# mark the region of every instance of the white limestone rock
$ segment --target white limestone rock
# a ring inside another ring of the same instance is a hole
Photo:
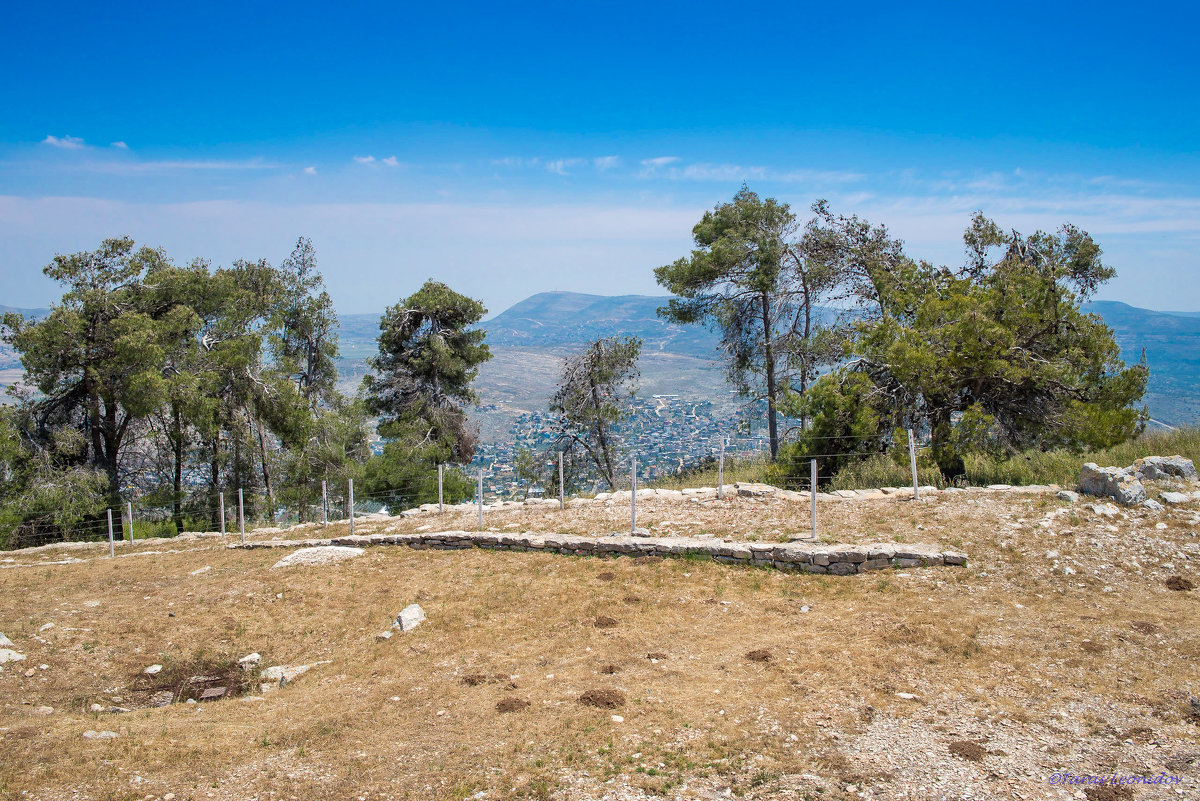
[[[363,548],[330,545],[299,549],[278,561],[273,567],[278,568],[298,566],[317,566],[340,562],[359,556],[365,552]]]
[[[1101,467],[1094,463],[1087,463],[1082,467],[1078,489],[1083,494],[1112,498],[1123,505],[1130,506],[1139,504],[1146,499],[1146,490],[1134,473],[1126,469],[1117,467]]]
[[[393,628],[398,628],[403,632],[407,632],[414,629],[427,619],[424,611],[419,604],[410,604],[403,609],[396,618],[393,624]]]

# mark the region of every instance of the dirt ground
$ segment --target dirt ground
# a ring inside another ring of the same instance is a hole
[[[0,629],[27,660],[6,663],[0,676],[0,799],[477,799],[885,799],[1200,798],[1200,591],[1167,589],[1173,575],[1200,585],[1200,504],[1154,512],[1068,504],[1048,495],[970,492],[911,500],[822,502],[821,535],[827,542],[926,542],[967,552],[969,567],[920,568],[843,577],[804,575],[696,561],[580,558],[538,553],[377,548],[335,565],[271,569],[285,550],[228,550],[212,539],[157,541],[121,548],[115,560],[99,547],[11,553],[0,558]],[[808,529],[805,504],[739,499],[719,502],[639,504],[639,522],[653,531],[779,540]],[[253,651],[268,665],[314,666],[275,692],[152,707],[164,684],[142,674],[153,663],[175,682],[193,671],[220,670]],[[616,505],[563,512],[538,508],[489,513],[487,526],[502,531],[624,532],[629,510]],[[358,524],[356,531],[475,528],[475,518],[466,514]],[[1098,788],[1056,783],[1064,775],[1179,777],[1181,784]],[[416,630],[375,639],[409,603],[420,603],[429,619]],[[86,731],[116,733],[112,739],[86,739]]]

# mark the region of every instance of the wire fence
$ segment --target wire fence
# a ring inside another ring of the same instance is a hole
[[[186,496],[185,530],[243,538],[254,529],[287,529],[302,525],[348,523],[352,532],[355,518],[371,515],[394,516],[415,507],[427,511],[474,511],[479,529],[485,528],[487,512],[533,499],[549,507],[565,508],[572,499],[597,496],[601,492],[628,495],[630,533],[641,533],[637,521],[638,490],[661,486],[664,477],[677,480],[680,475],[711,480],[718,501],[736,493],[726,473],[735,454],[744,460],[749,449],[735,437],[723,437],[692,465],[672,474],[634,451],[611,465],[612,482],[569,475],[561,452],[540,466],[550,472],[539,480],[515,474],[511,465],[438,465],[436,472],[395,482],[385,489],[368,492],[355,489],[354,480],[312,482],[301,487],[278,487],[275,492],[226,487],[220,493],[200,486]],[[66,541],[109,541],[111,554],[117,542],[178,534],[174,504],[136,503],[131,499],[96,518],[63,525],[49,521],[38,529],[22,531],[8,547],[22,548]],[[819,460],[867,458],[884,454],[879,448],[863,449],[860,443],[879,443],[878,437],[808,437],[809,441],[851,446],[847,449],[817,448],[829,452],[803,454],[808,466],[807,474],[781,473],[770,480],[777,489],[806,494],[811,504],[811,537],[818,535],[817,500],[822,484],[832,477],[818,473]],[[914,499],[921,495],[916,454],[930,445],[918,443],[909,430],[907,450]],[[303,502],[278,498],[306,498]],[[196,498],[210,499],[198,505]]]

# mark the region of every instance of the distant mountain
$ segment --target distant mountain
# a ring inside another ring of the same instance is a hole
[[[32,318],[39,319],[49,314],[49,309],[43,308],[29,309],[5,306],[0,304],[0,315],[11,312],[17,312],[28,318]]]
[[[585,343],[604,336],[636,336],[643,339],[643,352],[659,351],[687,355],[712,357],[718,338],[702,326],[683,326],[665,321],[657,316],[657,309],[668,302],[669,298],[639,295],[603,296],[566,292],[546,292],[533,295],[482,323],[488,334],[488,343],[494,346],[527,347],[558,347]]]
[[[1099,315],[1112,330],[1127,364],[1138,362],[1144,349],[1150,374],[1146,400],[1153,418],[1172,425],[1200,423],[1200,313],[1186,312],[1161,312],[1143,309],[1114,301],[1094,301],[1083,305],[1085,311]]]

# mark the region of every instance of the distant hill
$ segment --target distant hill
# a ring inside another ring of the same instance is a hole
[[[546,292],[533,295],[482,323],[488,334],[489,343],[496,346],[527,347],[556,347],[585,343],[604,336],[636,336],[643,339],[643,352],[666,352],[685,355],[712,357],[718,338],[702,326],[683,326],[662,320],[657,315],[657,309],[667,303],[670,298],[638,295],[603,296],[566,292]]]
[[[1173,425],[1200,423],[1200,312],[1161,312],[1143,309],[1114,301],[1094,301],[1084,305],[1084,310],[1099,315],[1112,330],[1125,360],[1129,365],[1139,360],[1144,349],[1150,373],[1146,402],[1154,419]]]

